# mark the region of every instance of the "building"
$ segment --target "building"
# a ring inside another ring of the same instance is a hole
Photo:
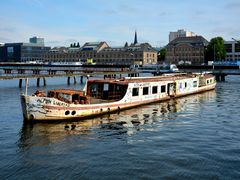
[[[225,60],[228,61],[240,61],[240,46],[239,42],[235,41],[225,41],[224,43],[227,55],[226,56]]]
[[[169,35],[169,42],[170,42],[179,37],[189,37],[196,36],[195,33],[191,32],[192,31],[187,31],[183,29],[181,29],[176,32],[170,32]]]
[[[201,36],[194,36],[190,37],[179,37],[169,43],[166,47],[166,59],[167,63],[178,64],[193,64],[198,65],[204,63],[205,63],[205,54],[204,54],[206,46],[208,45],[208,41],[204,38]]]
[[[72,51],[70,47],[63,50],[57,49],[59,50],[53,49],[48,52],[44,53],[44,60],[49,62],[64,61],[80,61],[84,63],[90,64],[94,63],[101,65],[132,65],[136,64],[140,65],[147,64],[157,64],[157,50],[151,47],[151,45],[147,43],[143,43],[139,44],[137,38],[137,34],[135,31],[134,43],[128,46],[127,42],[124,47],[110,47],[105,41],[99,42],[88,42],[84,44],[81,48],[73,48]]]
[[[38,44],[40,46],[44,46],[44,38],[40,38],[35,36],[31,38],[29,38],[29,42],[33,44]]]
[[[41,44],[43,43],[44,45],[44,41],[41,42],[31,43],[6,43],[2,46],[0,46],[0,61],[5,62],[19,62],[38,61],[42,61],[43,59],[43,55],[44,53],[49,51],[51,47],[47,47]]]
[[[97,58],[97,53],[103,49],[110,46],[105,42],[87,42],[81,47],[62,47],[58,48],[56,47],[45,53],[43,56],[44,61],[49,62],[69,62],[67,61],[75,62],[80,61],[84,63],[92,63],[96,62]]]
[[[98,53],[96,63],[99,64],[113,64],[136,65],[155,64],[157,63],[157,51],[153,48],[152,48],[150,44],[146,43],[138,44],[139,43],[135,44],[134,43],[129,46],[119,47],[115,48],[109,47],[104,49]]]

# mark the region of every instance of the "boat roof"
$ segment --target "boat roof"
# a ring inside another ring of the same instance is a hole
[[[173,73],[171,74],[166,74],[161,76],[145,77],[129,77],[118,79],[102,79],[92,80],[88,80],[89,83],[109,83],[125,85],[129,83],[133,83],[148,82],[168,81],[178,80],[192,78],[198,76],[200,76],[200,74],[193,74],[187,73],[189,74],[184,73],[178,74],[180,73]],[[203,78],[210,78],[214,76],[210,74],[202,74]]]
[[[129,77],[118,79],[103,79],[93,80],[89,80],[89,82],[100,83],[113,83],[120,84],[124,85],[130,83],[150,82],[167,81],[169,81],[178,80],[192,78],[198,76],[200,76],[200,74],[193,74],[187,73],[189,74],[184,73],[180,74],[179,73],[175,73],[173,74],[166,74],[161,76],[147,77]],[[206,79],[213,77],[213,75],[211,74],[202,74],[201,76]]]
[[[80,90],[65,89],[53,89],[55,90],[50,90],[47,92],[59,93],[70,94],[71,95],[76,94],[80,94],[81,96],[84,92]]]

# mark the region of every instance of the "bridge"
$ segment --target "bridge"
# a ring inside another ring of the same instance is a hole
[[[40,79],[43,79],[43,85],[46,86],[46,78],[61,77],[67,77],[67,84],[71,84],[70,83],[72,77],[75,85],[77,83],[76,78],[76,77],[80,77],[80,82],[83,83],[83,78],[87,78],[87,79],[91,76],[102,76],[105,78],[117,78],[117,74],[121,79],[122,75],[127,75],[131,77],[139,76],[139,72],[132,70],[125,66],[84,66],[86,67],[80,66],[49,66],[41,65],[7,64],[0,64],[0,80],[5,80],[18,79],[19,81],[19,88],[22,88],[22,85],[23,79],[37,79],[37,85],[39,88],[40,84]]]
[[[199,72],[197,73],[208,72],[214,74],[216,76],[216,80],[219,81],[225,81],[225,77],[228,75],[240,75],[240,66],[235,65],[237,66],[217,65],[201,65],[197,66],[189,65],[179,65],[178,67],[181,73],[182,72]]]

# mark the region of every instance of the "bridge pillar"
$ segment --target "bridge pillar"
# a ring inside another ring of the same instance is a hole
[[[37,87],[41,86],[40,85],[40,78],[37,78]]]
[[[43,76],[43,85],[46,86],[46,80]]]
[[[83,84],[83,76],[81,76],[80,79],[80,83]]]
[[[19,79],[19,88],[22,88],[22,79]]]
[[[227,75],[221,75],[220,77],[221,81],[225,81],[225,76]]]
[[[74,75],[73,79],[74,77],[74,84],[76,84],[77,83],[76,78]]]
[[[67,83],[69,86],[70,84],[70,76],[68,76]]]

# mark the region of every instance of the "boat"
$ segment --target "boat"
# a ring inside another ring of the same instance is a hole
[[[61,89],[49,90],[46,95],[45,92],[37,91],[31,95],[27,95],[27,87],[26,89],[26,93],[21,95],[21,100],[23,115],[24,119],[28,121],[35,121],[78,120],[112,112],[120,111],[124,109],[132,108],[140,105],[167,100],[196,93],[198,93],[214,89],[216,85],[215,77],[211,74],[188,74],[173,73],[169,74],[165,74],[160,76],[142,77],[126,77],[118,79],[104,78],[106,79],[89,79],[86,83],[85,87],[81,90]]]
[[[164,73],[174,73],[179,72],[179,70],[175,64],[165,65],[167,64],[149,64],[141,66],[134,68],[137,70],[143,73],[159,73],[157,74]]]
[[[81,66],[84,64],[80,61],[60,61],[58,62],[50,62],[46,64],[49,66],[59,66],[57,67],[61,66],[65,66],[63,67],[70,66],[78,66],[76,67]]]

